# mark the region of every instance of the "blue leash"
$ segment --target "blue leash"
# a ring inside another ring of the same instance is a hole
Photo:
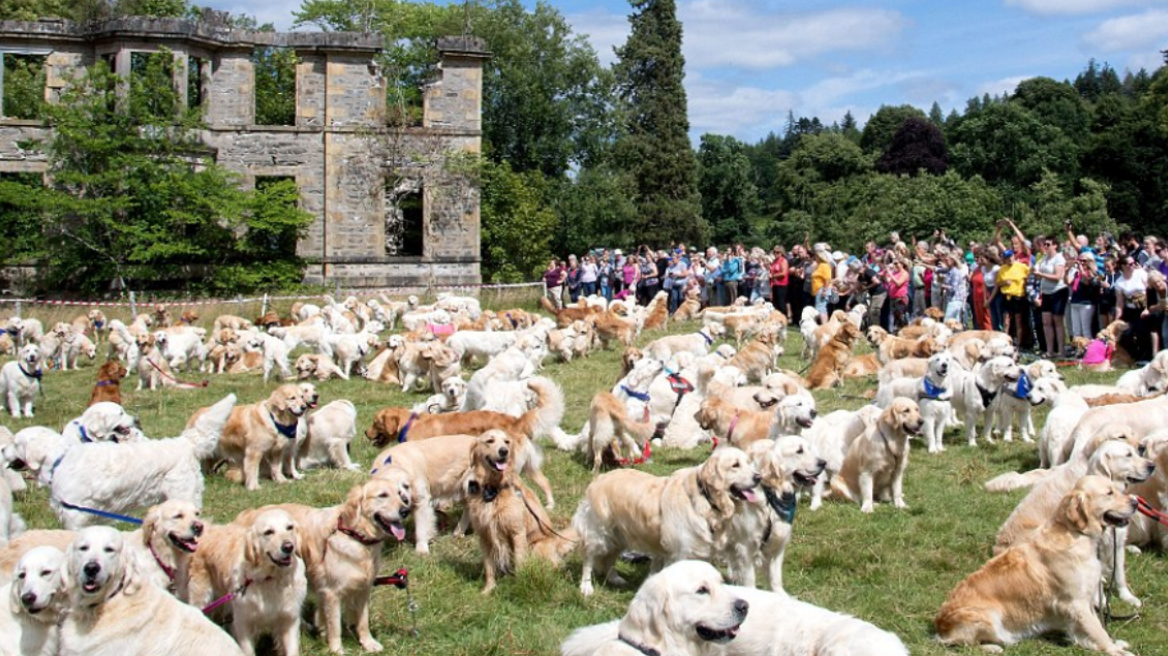
[[[108,519],[139,525],[143,524],[143,520],[133,517],[76,505],[61,500],[60,505],[66,509],[83,512],[91,514]]]

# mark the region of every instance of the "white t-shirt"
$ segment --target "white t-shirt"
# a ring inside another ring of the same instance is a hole
[[[1123,294],[1125,306],[1133,309],[1135,306],[1129,299],[1135,295],[1146,293],[1148,280],[1147,272],[1142,268],[1135,268],[1130,277],[1119,276],[1114,284],[1114,288]]]
[[[1037,265],[1037,271],[1045,275],[1053,275],[1057,272],[1057,268],[1061,266],[1065,267],[1066,263],[1064,256],[1060,253],[1057,253],[1053,256],[1048,256],[1043,258]],[[1040,293],[1045,294],[1053,294],[1066,287],[1065,276],[1059,276],[1057,280],[1051,280],[1044,278],[1040,278]]]
[[[998,265],[993,265],[988,271],[984,266],[980,268],[983,272],[984,284],[988,295],[995,287],[997,274],[1000,267]]]

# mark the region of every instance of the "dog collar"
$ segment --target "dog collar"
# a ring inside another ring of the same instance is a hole
[[[631,640],[618,633],[618,640],[635,649],[646,656],[662,656],[661,652],[657,650]]]
[[[408,433],[418,416],[418,412],[411,412],[405,424],[399,432],[397,439],[398,443],[403,443],[407,441]]]
[[[797,507],[797,497],[793,491],[784,493],[780,496],[776,491],[767,486],[762,486],[767,503],[782,520],[788,524],[793,525]]]
[[[385,540],[382,538],[372,538],[363,534],[352,528],[344,526],[342,519],[338,518],[337,531],[353,539],[366,546],[370,546],[379,544]]]
[[[174,583],[175,579],[175,569],[165,564],[160,557],[154,547],[153,543],[149,541],[148,545],[151,553],[156,563],[164,572],[171,583]]]
[[[97,387],[105,387],[109,386],[116,385],[118,381],[112,380],[100,380],[94,385]]]
[[[924,391],[919,397],[919,398],[936,400],[947,391],[945,388],[931,383],[927,377],[922,379]]]
[[[740,415],[736,413],[731,422],[728,428],[726,439],[727,444],[732,444],[732,436],[739,420]]]
[[[497,498],[500,491],[498,487],[490,485],[481,485],[476,481],[472,480],[467,483],[468,491],[472,494],[480,495],[482,499],[485,503],[491,503]]]
[[[387,455],[384,460],[381,464],[383,465],[387,465],[392,463],[392,455]],[[375,474],[380,468],[380,466],[376,466],[371,469],[370,475]]]
[[[1027,399],[1033,388],[1032,382],[1024,370],[1015,386],[1014,397],[1020,399]]]
[[[714,341],[712,337],[701,331],[700,330],[697,334],[703,337],[706,342],[708,346],[713,344]]]
[[[631,389],[625,385],[621,385],[621,390],[631,398],[647,403],[649,402],[651,397],[648,393],[640,392]]]
[[[289,439],[295,439],[297,436],[297,430],[298,422],[288,425],[284,425],[278,422],[275,417],[274,414],[269,411],[269,416],[278,433]]]
[[[975,381],[975,385],[979,391],[982,401],[983,408],[988,408],[996,397],[998,392],[997,391],[991,392],[982,387],[979,383]]]
[[[85,428],[82,424],[74,422],[80,434],[80,439],[82,443],[90,443],[94,441],[89,437]]]
[[[67,452],[67,451],[56,458],[50,467],[49,475],[50,481],[56,470],[63,461]]]
[[[40,381],[43,377],[43,371],[39,368],[32,372],[27,371],[24,367],[22,362],[18,366],[22,374],[29,378],[34,379]]]
[[[103,321],[94,321],[94,326],[96,330],[101,330],[104,326],[105,322]]]

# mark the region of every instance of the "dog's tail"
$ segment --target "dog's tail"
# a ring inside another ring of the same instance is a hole
[[[195,419],[191,427],[183,431],[182,436],[193,443],[196,458],[202,461],[210,459],[214,453],[221,435],[236,403],[236,395],[228,394],[225,398],[213,405]]]
[[[558,385],[546,377],[532,377],[526,385],[536,394],[538,400],[535,406],[521,416],[518,428],[532,440],[544,435],[550,435],[559,425],[563,418],[565,408],[563,394]]]
[[[567,433],[557,426],[547,434],[556,448],[563,451],[572,452],[580,451],[585,440],[588,434],[588,424],[587,421],[579,433],[571,434]]]
[[[1046,476],[1050,471],[1046,469],[1036,469],[1024,473],[1018,472],[1009,472],[998,476],[986,482],[984,488],[990,492],[1005,492],[1030,487]]]
[[[558,316],[559,311],[551,300],[545,296],[540,298],[540,303],[543,308],[554,316]]]

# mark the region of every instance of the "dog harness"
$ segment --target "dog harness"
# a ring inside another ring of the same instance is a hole
[[[363,534],[352,528],[345,526],[342,519],[338,518],[337,532],[341,533],[357,541],[363,545],[368,546],[377,545],[385,540],[382,538],[372,538]],[[327,540],[326,547],[327,549]]]
[[[43,371],[39,368],[35,369],[32,373],[28,371],[24,368],[23,363],[19,363],[18,366],[22,374],[31,379],[34,379],[40,382],[43,378]]]
[[[712,345],[714,341],[712,337],[703,332],[700,331],[696,334],[702,336],[708,346]]]
[[[983,408],[988,408],[996,397],[998,393],[997,391],[991,392],[982,387],[979,382],[975,381],[975,385],[980,394]]]
[[[170,567],[163,562],[154,547],[152,542],[148,543],[149,549],[156,563],[166,575],[172,585],[175,581],[175,572],[174,568]]]
[[[648,422],[650,414],[649,409],[649,405],[651,397],[648,393],[635,391],[624,385],[621,385],[621,391],[631,398],[642,402],[645,404],[643,413],[642,422]]]
[[[297,430],[298,422],[288,425],[280,424],[276,419],[271,411],[269,411],[269,416],[278,433],[289,439],[295,439],[297,436]]]
[[[673,392],[677,393],[674,410],[679,406],[684,396],[694,390],[694,385],[684,378],[678,373],[670,373],[667,377]]]
[[[399,432],[397,439],[398,443],[403,443],[407,441],[408,433],[414,422],[418,416],[418,412],[411,412],[405,424]]]

